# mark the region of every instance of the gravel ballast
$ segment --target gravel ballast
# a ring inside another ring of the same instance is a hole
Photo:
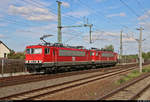
[[[136,100],[150,100],[150,88],[149,88]]]
[[[93,100],[98,99],[98,97],[102,96],[102,95],[107,93],[108,92],[109,92],[114,89],[118,87],[117,83],[116,85],[115,82],[115,81],[119,79],[119,78],[125,74],[129,73],[130,72],[125,72],[119,75],[113,76],[110,76],[112,77],[102,79],[98,81],[92,82],[88,84],[83,85],[73,88],[62,91],[52,95],[46,96],[39,99],[42,100]]]
[[[112,90],[117,87],[117,85],[113,83],[118,79],[125,74],[127,74],[127,72],[124,72],[124,74],[123,73],[119,75],[107,78],[107,81],[105,78],[100,80],[101,81],[97,81],[87,84],[89,85],[84,85],[71,89],[67,90],[63,92],[61,92],[49,97],[45,97],[44,99],[59,100],[77,100],[82,99],[80,100],[91,99],[96,99],[105,93]],[[11,86],[0,88],[0,93],[1,91],[0,97],[10,96],[8,95],[10,95],[19,93],[32,90],[54,85],[62,83],[69,81],[75,80],[91,76],[104,73],[105,72],[97,72],[93,73],[87,73],[85,74],[72,76],[60,78],[48,80],[38,81],[40,82],[35,82],[24,84],[19,85]]]
[[[24,84],[22,84],[11,86],[4,87],[0,88],[0,97],[5,97],[10,95],[17,94],[23,92],[32,90],[41,88],[50,86],[66,82],[79,79],[86,77],[92,76],[95,75],[105,73],[103,72],[96,72],[92,73],[89,73],[85,74],[77,75],[66,77],[59,78],[55,79],[46,80],[35,82],[28,83]]]
[[[150,84],[150,80],[149,82],[150,78],[150,77],[148,77],[144,79],[140,81],[139,81],[132,85],[128,87],[116,94],[115,94],[111,97],[106,100],[117,100],[115,99],[120,100],[126,100],[131,99],[132,96],[133,98],[133,94],[134,96],[137,92],[141,92],[139,91],[144,88],[148,85]]]

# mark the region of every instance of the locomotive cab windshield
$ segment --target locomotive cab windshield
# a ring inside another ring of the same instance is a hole
[[[29,54],[42,54],[42,48],[27,48],[26,53]]]
[[[34,63],[32,64],[38,63],[42,63],[43,51],[42,47],[38,46],[29,46],[27,47],[26,48],[26,62],[27,64],[31,63],[29,64]]]

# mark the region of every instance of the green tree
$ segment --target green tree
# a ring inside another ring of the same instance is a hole
[[[16,52],[16,54],[14,50],[11,50],[10,54],[8,54],[8,59],[25,59],[25,52]]]
[[[150,52],[145,53],[144,51],[142,54],[142,57],[146,60],[150,59]]]
[[[111,51],[114,52],[114,46],[113,45],[110,45],[106,46],[103,48],[101,48],[107,51]]]

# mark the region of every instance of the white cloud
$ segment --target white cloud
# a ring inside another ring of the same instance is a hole
[[[76,3],[80,1],[78,0],[73,0],[73,2],[75,2]]]
[[[111,7],[107,7],[107,9],[112,10],[113,9],[117,9],[121,7],[118,6],[109,6]]]
[[[50,34],[55,35],[57,31],[57,24],[48,24],[50,25],[41,26],[31,27],[24,29],[15,31],[17,32],[15,33],[20,35],[20,33],[25,35],[25,36],[29,35],[31,38],[34,37],[38,37],[45,34]]]
[[[149,16],[148,15],[145,15],[141,16],[137,19],[139,20],[143,20],[149,18]]]
[[[7,23],[0,23],[0,27],[4,27],[8,25]]]
[[[120,35],[118,33],[110,32],[98,31],[94,31],[96,32],[92,32],[92,41],[102,40],[107,41],[112,41],[112,37],[117,37]],[[89,41],[89,34],[87,35],[83,38],[85,42],[86,41]]]
[[[123,42],[136,42],[136,40],[132,37],[128,37],[130,38],[123,38]]]
[[[83,21],[79,21],[74,24],[78,25],[82,25],[83,23]]]
[[[102,31],[96,31],[92,33],[103,36],[116,37],[121,35],[119,33],[111,32],[106,31],[108,32]]]
[[[29,29],[32,31],[37,31],[39,29],[43,30],[44,32],[44,30],[57,31],[57,24],[51,24],[44,26],[32,27]]]
[[[37,13],[46,14],[48,13],[48,10],[41,8],[30,6],[25,6],[19,7],[12,5],[9,6],[9,11],[11,14],[15,14],[28,15],[33,13]]]
[[[25,4],[27,2],[29,6],[30,3],[31,6],[36,5],[38,7],[47,7],[51,6],[51,2],[50,1],[46,2],[45,2],[42,0],[33,0],[35,1],[31,0],[25,0],[26,1]],[[23,0],[19,0],[22,1],[23,1]],[[22,3],[23,3],[24,2],[22,2]]]
[[[123,13],[115,14],[111,14],[106,16],[109,17],[109,18],[118,16],[122,17],[126,16],[126,14],[122,12]]]
[[[7,7],[12,1],[13,0],[0,0],[0,7],[3,8]]]
[[[145,14],[141,16],[137,19],[140,20],[144,20],[149,18],[150,16],[150,10],[149,10],[145,13],[143,13]]]
[[[142,46],[144,52],[149,52],[150,51],[150,47],[149,44],[143,44],[143,48]]]
[[[87,16],[91,13],[88,11],[76,11],[74,12],[69,12],[64,15],[65,17],[66,15],[69,16],[67,15],[72,16],[78,18],[86,16]]]
[[[18,15],[23,17],[28,20],[39,21],[45,21],[49,20],[56,21],[57,20],[57,16],[54,14],[50,12],[46,9],[37,7],[29,6],[23,6],[19,7],[12,5],[10,5],[8,11],[10,14],[14,15]]]
[[[141,22],[139,23],[142,27],[143,25],[144,31],[150,31],[149,27],[150,29],[150,22]]]
[[[4,35],[2,34],[0,34],[0,38],[4,38]]]
[[[36,21],[40,21],[47,20],[45,21],[50,20],[56,20],[52,17],[54,16],[46,15],[33,15],[26,18],[29,20]]]
[[[116,37],[120,35],[118,33],[110,32],[104,32],[103,35],[107,36]]]
[[[94,0],[97,2],[102,2],[106,0],[104,0]]]
[[[71,5],[67,2],[62,2],[62,6],[69,8],[70,6]]]
[[[2,18],[4,16],[0,14],[0,18]]]

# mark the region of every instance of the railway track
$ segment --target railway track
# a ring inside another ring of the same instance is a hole
[[[101,79],[107,78],[118,75],[119,74],[120,74],[131,71],[131,70],[135,70],[137,68],[135,67],[129,67],[131,68],[122,69],[112,70],[114,71],[104,73],[99,75],[95,75],[88,77],[80,79],[78,79],[76,80],[63,83],[51,86],[42,88],[40,89],[33,90],[21,93],[12,95],[6,97],[0,98],[0,100],[29,100],[40,99],[48,95],[52,95],[58,92],[59,92],[69,89],[81,86],[82,85],[88,84],[88,83],[100,80]]]
[[[129,99],[133,100],[137,100],[149,87],[150,89],[150,84],[147,85],[147,86],[142,89]]]
[[[136,100],[144,91],[150,87],[150,81],[149,83],[150,77],[150,73],[146,73],[148,74],[143,74],[143,75],[136,78],[130,81],[129,82],[122,85],[116,89],[99,98],[98,100]]]
[[[81,71],[77,71],[62,73],[52,74],[46,75],[42,74],[38,75],[34,74],[28,75],[15,76],[6,78],[0,78],[0,88],[3,87],[15,85],[28,83],[33,82],[35,82],[45,80],[53,79],[62,77],[66,77],[76,75],[88,73],[92,73],[100,71],[105,72],[105,71],[109,71],[117,69],[121,69],[123,68],[136,66],[138,64],[132,64],[130,65],[126,65],[118,66],[107,68],[93,69]]]

